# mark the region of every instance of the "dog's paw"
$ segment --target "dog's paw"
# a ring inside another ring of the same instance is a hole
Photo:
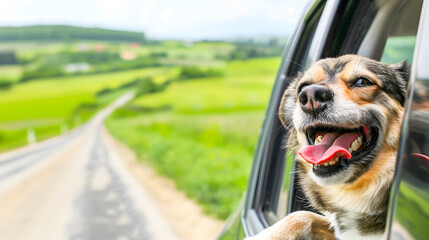
[[[290,214],[272,226],[264,230],[256,236],[246,238],[245,240],[317,240],[335,240],[334,230],[330,226],[329,221],[325,217],[311,212],[305,211],[298,211]]]

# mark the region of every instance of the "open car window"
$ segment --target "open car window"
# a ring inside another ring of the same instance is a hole
[[[422,1],[397,1],[393,0],[387,1],[371,1],[337,1],[335,5],[332,5],[332,9],[323,9],[318,13],[313,10],[313,15],[323,19],[323,15],[328,11],[331,17],[328,27],[318,24],[313,30],[315,34],[301,35],[300,42],[307,45],[298,49],[290,60],[294,63],[288,68],[284,69],[285,82],[281,93],[287,85],[287,81],[292,79],[298,72],[303,70],[319,58],[334,57],[346,54],[358,54],[391,64],[407,60],[408,64],[412,62],[415,43],[422,5]],[[273,224],[291,212],[302,210],[311,210],[304,195],[298,186],[294,167],[293,154],[286,149],[276,149],[272,147],[272,151],[277,151],[266,158],[259,180],[263,186],[262,202],[259,206],[264,220],[269,225]],[[285,132],[278,130],[267,142],[273,146],[281,147]],[[318,31],[325,32],[318,37]],[[300,51],[300,49],[308,49],[308,52]],[[391,18],[393,13],[396,18]],[[314,38],[319,38],[317,42]]]

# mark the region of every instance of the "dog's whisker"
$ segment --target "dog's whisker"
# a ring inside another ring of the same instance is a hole
[[[294,64],[298,66],[303,68],[305,72],[307,69],[308,71],[308,67],[306,67],[306,66],[299,63],[291,60],[289,59],[285,59],[286,62],[289,62]]]

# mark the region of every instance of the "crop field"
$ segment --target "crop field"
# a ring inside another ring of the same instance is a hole
[[[114,136],[134,150],[142,161],[146,161],[161,173],[173,179],[176,183],[178,188],[184,191],[202,205],[207,213],[223,219],[237,206],[247,185],[247,181],[259,132],[277,69],[280,63],[280,58],[266,58],[243,61],[233,61],[227,64],[224,76],[203,78],[180,82],[174,82],[164,91],[137,98],[122,108],[116,111],[106,122],[107,127]]]

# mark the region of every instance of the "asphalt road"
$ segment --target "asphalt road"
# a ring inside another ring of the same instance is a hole
[[[137,239],[177,239],[165,220],[145,190],[127,170],[114,147],[107,145],[102,128],[103,120],[116,108],[124,104],[133,97],[133,93],[128,93],[97,114],[91,121],[67,134],[39,143],[0,155],[0,240],[41,239],[74,239],[118,240]]]

